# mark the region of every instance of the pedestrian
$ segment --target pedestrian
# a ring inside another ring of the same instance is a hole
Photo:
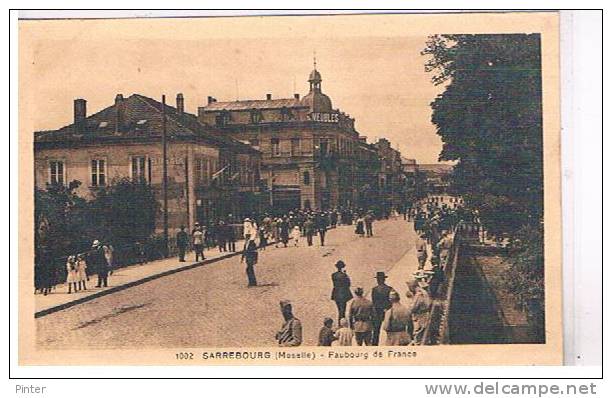
[[[328,225],[327,218],[324,214],[319,214],[317,218],[316,219],[316,227],[319,235],[320,241],[320,245],[323,246],[325,245],[325,237]]]
[[[67,273],[66,283],[68,287],[68,294],[71,294],[74,289],[75,294],[77,291],[78,275],[77,264],[75,256],[71,255],[67,259],[66,267]]]
[[[359,216],[356,222],[356,226],[355,233],[359,235],[359,237],[363,237],[365,232],[364,229],[364,218],[361,216]]]
[[[301,236],[300,227],[297,225],[296,225],[292,228],[291,237],[291,238],[294,242],[294,246],[297,247],[299,242],[300,236]]]
[[[306,236],[308,246],[312,246],[313,242],[313,236],[315,232],[315,226],[312,217],[309,216],[304,223],[304,232]]]
[[[345,270],[346,265],[342,260],[338,260],[335,265],[338,270],[331,275],[333,286],[331,298],[336,304],[338,311],[338,321],[341,319],[346,317],[346,309],[347,303],[351,300],[353,296],[350,289],[351,281]]]
[[[452,249],[453,240],[451,234],[447,231],[442,232],[442,237],[438,244],[438,248],[440,259],[440,265],[443,269],[446,266],[450,252],[451,247]]]
[[[276,339],[278,342],[279,346],[284,347],[300,346],[302,342],[302,326],[300,320],[293,315],[291,302],[283,299],[280,303],[281,312],[284,322],[279,332],[276,333]]]
[[[400,297],[399,293],[395,291],[391,291],[389,295],[389,300],[391,303],[391,307],[385,312],[385,316],[382,327],[386,332],[387,336],[385,345],[390,346],[404,346],[410,344],[411,340],[410,336],[408,332],[409,327],[412,323],[410,309],[404,306],[400,302]]]
[[[187,246],[188,246],[189,238],[185,230],[185,226],[181,224],[179,232],[177,232],[176,237],[176,243],[178,251],[179,261],[180,262],[185,262],[185,257]]]
[[[234,228],[235,227],[228,222],[225,226],[227,242],[228,242],[228,247],[229,251],[233,253],[236,252],[236,234]]]
[[[99,240],[94,240],[90,254],[90,263],[96,271],[97,275],[97,281],[96,288],[104,287],[108,287],[108,263],[104,254],[104,252],[100,243]]]
[[[87,280],[87,261],[86,263],[85,255],[81,253],[77,257],[77,272],[78,276],[77,277],[79,290],[87,290],[86,282]]]
[[[389,300],[389,293],[394,289],[386,284],[387,275],[381,271],[376,273],[377,286],[372,289],[371,296],[374,312],[373,316],[372,335],[372,345],[377,346],[379,343],[380,331],[385,315],[385,311],[391,307],[391,303]]]
[[[365,290],[361,287],[357,287],[354,291],[356,297],[349,303],[348,312],[350,325],[354,332],[356,342],[358,346],[364,345],[368,346],[371,345],[372,333],[373,306],[372,302],[363,296]]]
[[[114,250],[113,246],[109,243],[107,243],[102,247],[104,254],[104,256],[106,260],[108,266],[109,274],[112,275],[114,267]]]
[[[366,236],[368,237],[372,237],[373,235],[373,224],[374,218],[371,211],[365,215],[364,220],[365,227],[366,231]]]
[[[220,220],[218,223],[216,230],[217,230],[217,241],[219,252],[227,252],[227,243],[225,223],[224,222]]]
[[[346,319],[342,318],[339,323],[339,327],[336,331],[334,335],[340,346],[352,346],[352,342],[353,340],[354,334],[352,329],[348,327],[348,323]]]
[[[337,339],[332,328],[333,324],[333,319],[326,317],[323,322],[323,325],[319,332],[318,346],[331,346],[333,341]]]
[[[260,241],[259,246],[262,250],[266,250],[266,246],[268,245],[268,227],[267,229],[265,225],[262,225],[259,229],[259,239]]]
[[[195,260],[196,262],[205,260],[204,253],[204,234],[201,227],[197,224],[195,229],[192,234],[192,242],[195,253]]]
[[[249,240],[247,243],[245,248],[241,257],[241,262],[246,261],[247,266],[246,271],[247,276],[248,280],[248,287],[257,286],[256,276],[255,275],[254,266],[258,261],[258,257],[257,246],[254,240]]]
[[[422,274],[417,276],[418,286],[410,312],[411,312],[414,330],[412,344],[417,345],[422,345],[427,343],[423,339],[426,330],[429,324],[432,301],[428,290],[429,286],[426,275]]]
[[[422,233],[418,239],[417,237],[416,245],[415,243],[418,263],[418,269],[423,269],[425,265],[428,255],[427,249],[426,234]]]

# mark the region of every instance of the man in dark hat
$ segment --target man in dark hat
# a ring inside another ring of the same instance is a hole
[[[373,310],[373,306],[372,302],[363,296],[364,292],[363,288],[357,287],[354,291],[356,296],[349,305],[349,319],[350,325],[354,332],[356,341],[358,346],[365,345],[371,345],[372,326]]]
[[[280,301],[280,306],[284,321],[280,331],[276,335],[276,339],[280,347],[289,347],[302,345],[302,328],[300,320],[293,316],[291,303],[287,300]]]
[[[335,301],[338,309],[338,324],[341,319],[346,317],[346,304],[353,298],[350,288],[350,279],[344,270],[346,266],[342,260],[339,260],[335,265],[338,270],[331,275],[333,286],[331,299]]]
[[[385,273],[381,271],[376,273],[377,286],[372,289],[371,296],[374,310],[373,319],[372,345],[378,346],[381,326],[384,319],[385,311],[391,307],[391,303],[389,299],[389,294],[394,289],[385,283],[387,277]]]

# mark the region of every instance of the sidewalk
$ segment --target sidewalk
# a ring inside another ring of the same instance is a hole
[[[150,262],[140,265],[134,265],[116,269],[109,276],[109,287],[103,288],[96,288],[97,276],[92,274],[87,284],[87,291],[82,290],[76,293],[68,294],[68,288],[66,284],[57,285],[51,293],[46,296],[39,294],[35,294],[35,317],[37,318],[84,302],[164,276],[187,269],[193,268],[234,256],[240,255],[244,242],[239,240],[236,244],[237,252],[220,252],[216,247],[205,251],[205,261],[193,262],[195,255],[193,251],[186,254],[186,262],[178,262],[178,256]]]

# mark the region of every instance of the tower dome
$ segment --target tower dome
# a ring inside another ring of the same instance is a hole
[[[310,91],[307,95],[303,97],[300,103],[304,106],[308,106],[312,112],[332,112],[332,104],[330,98],[321,92],[321,84],[322,80],[320,72],[316,70],[316,65],[309,76]]]

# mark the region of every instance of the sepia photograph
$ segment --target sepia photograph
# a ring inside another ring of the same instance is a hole
[[[214,18],[24,19],[19,20],[19,145],[20,151],[19,362],[27,365],[236,364],[363,365],[525,365],[562,364],[559,42],[558,12],[508,12],[504,13],[259,16]]]

